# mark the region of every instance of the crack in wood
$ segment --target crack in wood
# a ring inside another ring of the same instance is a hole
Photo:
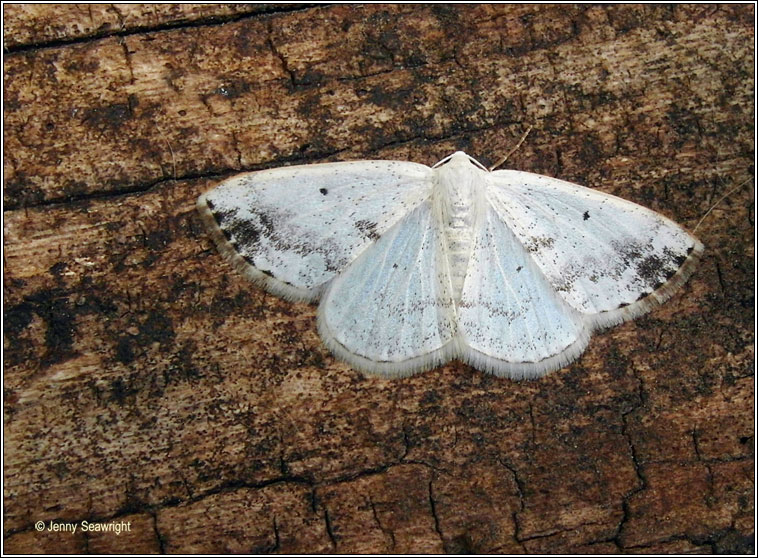
[[[396,540],[394,532],[391,529],[385,528],[379,518],[375,504],[373,500],[369,494],[368,501],[370,506],[372,510],[373,517],[376,523],[379,528],[385,535],[389,537],[390,541],[390,550],[394,550],[396,546]]]
[[[436,507],[436,502],[434,498],[433,491],[433,479],[430,479],[428,486],[428,495],[431,514],[434,521],[434,525],[435,531],[439,537],[443,545],[443,548],[445,548],[446,542],[440,527],[440,523]]]
[[[12,54],[84,44],[105,38],[157,33],[179,29],[206,28],[212,28],[247,20],[261,20],[280,14],[285,14],[310,10],[317,5],[311,4],[291,5],[269,5],[265,10],[245,13],[207,16],[193,21],[182,19],[172,22],[166,22],[156,25],[135,25],[128,29],[123,20],[123,14],[111,5],[112,10],[120,21],[121,30],[96,32],[84,36],[65,39],[58,39],[12,46],[5,49],[6,54]]]
[[[328,536],[334,549],[338,548],[337,547],[337,539],[333,531],[333,528],[329,514],[326,506],[322,504],[324,512],[323,514],[326,530]]]
[[[619,549],[625,549],[622,540],[623,531],[631,516],[630,504],[629,503],[632,497],[641,492],[647,488],[647,481],[642,466],[639,461],[631,432],[629,430],[629,415],[644,406],[645,398],[643,380],[632,366],[632,372],[637,381],[638,391],[638,402],[622,413],[622,426],[621,430],[622,436],[626,439],[629,452],[633,467],[638,480],[638,485],[627,492],[622,498],[622,516],[617,526],[615,535],[609,539],[609,542],[613,542]]]
[[[527,549],[523,543],[524,539],[520,535],[521,528],[519,515],[525,510],[525,487],[522,480],[519,476],[517,470],[503,458],[499,458],[498,461],[505,469],[509,471],[513,478],[516,487],[518,498],[519,509],[512,512],[512,517],[514,524],[514,531],[513,535],[514,539],[524,550],[526,553]],[[530,405],[530,412],[531,410],[531,403]]]

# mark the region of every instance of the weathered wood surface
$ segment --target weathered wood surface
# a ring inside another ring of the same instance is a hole
[[[753,526],[753,6],[381,6],[277,7],[265,14],[218,6],[72,8],[5,5],[4,364],[5,552],[34,552],[748,552]],[[507,165],[585,184],[648,206],[691,228],[730,187],[749,181],[719,204],[697,230],[707,249],[696,275],[671,302],[642,318],[595,336],[580,361],[539,381],[517,382],[491,377],[457,363],[401,381],[366,378],[333,359],[317,340],[313,306],[285,302],[247,284],[216,253],[192,208],[197,195],[235,171],[297,163],[360,158],[398,158],[431,164],[458,148],[491,163],[511,147],[530,123],[535,129]],[[82,532],[81,521],[132,523],[128,533]],[[77,523],[76,533],[34,530],[36,521]]]

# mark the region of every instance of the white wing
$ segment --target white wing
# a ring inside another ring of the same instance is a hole
[[[244,275],[276,294],[293,299],[316,300],[321,293],[323,285],[343,269],[367,247],[431,194],[431,169],[417,163],[389,161],[357,161],[288,167],[237,175],[198,198],[198,208],[220,251]]]
[[[498,375],[518,378],[538,376],[561,367],[578,357],[588,343],[590,331],[580,314],[561,299],[548,282],[522,245],[488,203],[487,207],[477,219],[474,243],[461,296],[458,321],[461,340],[461,358],[472,366]]]
[[[493,207],[529,253],[552,287],[570,306],[585,315],[593,328],[614,324],[634,317],[663,302],[689,277],[703,249],[702,244],[675,223],[659,214],[623,199],[549,177],[518,171],[496,171],[488,175],[488,194]]]
[[[322,298],[318,312],[319,331],[324,342],[337,356],[355,368],[367,372],[393,376],[405,375],[441,364],[451,358],[455,334],[454,303],[450,294],[450,279],[446,261],[443,257],[442,232],[432,210],[432,200],[426,200],[388,231],[333,280]]]

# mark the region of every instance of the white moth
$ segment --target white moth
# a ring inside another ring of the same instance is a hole
[[[513,378],[536,377],[565,366],[583,353],[593,330],[631,319],[662,303],[688,278],[704,248],[699,241],[666,217],[623,199],[553,178],[511,170],[489,171],[460,150],[431,168],[417,163],[392,161],[354,161],[287,167],[237,175],[198,198],[197,206],[221,253],[245,276],[271,292],[292,300],[320,301],[317,327],[326,346],[338,357],[360,371],[388,376],[404,376],[458,359],[486,372]]]

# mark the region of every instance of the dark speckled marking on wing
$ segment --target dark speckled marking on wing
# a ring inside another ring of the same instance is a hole
[[[373,241],[377,240],[380,236],[376,231],[376,223],[364,220],[360,220],[355,223],[355,227],[367,238]]]
[[[226,232],[227,231],[232,235],[234,244],[240,250],[242,247],[251,248],[255,247],[258,243],[261,235],[261,231],[255,227],[253,223],[232,218],[228,220],[228,225],[221,228]]]

